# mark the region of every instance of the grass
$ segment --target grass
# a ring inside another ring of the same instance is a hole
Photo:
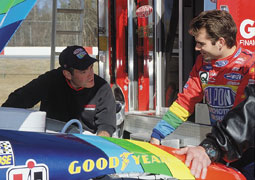
[[[0,60],[0,105],[5,102],[8,97],[8,95],[16,89],[24,85],[32,80],[50,69],[50,60],[46,59],[32,58],[27,59],[23,58],[9,58],[1,57]],[[56,66],[57,68],[58,64],[56,61]]]

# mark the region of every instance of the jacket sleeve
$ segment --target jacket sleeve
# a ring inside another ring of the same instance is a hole
[[[27,108],[31,108],[39,102],[42,98],[46,96],[46,90],[49,85],[48,85],[51,78],[50,79],[49,73],[46,74],[40,75],[39,77],[33,80],[24,86],[17,89],[9,95],[7,99],[2,105],[4,107]]]
[[[245,88],[246,99],[243,101],[233,109],[229,111],[227,115],[224,118],[222,122],[217,122],[213,127],[211,133],[207,134],[207,138],[199,145],[210,144],[215,147],[215,148],[219,157],[215,157],[215,162],[221,158],[228,162],[231,162],[241,158],[244,151],[251,147],[254,147],[255,115],[255,84],[249,85]]]
[[[116,129],[116,103],[111,89],[108,83],[105,83],[100,89],[98,92],[99,95],[100,93],[100,97],[98,101],[97,108],[96,118],[95,122],[97,126],[97,132],[102,131],[106,131],[111,135],[113,134]]]
[[[202,65],[202,60],[201,56],[199,56],[191,72],[190,73],[189,78],[183,89],[183,92],[178,94],[178,97],[176,101],[171,105],[166,113],[163,117],[162,119],[154,128],[151,136],[159,140],[164,138],[168,135],[170,134],[176,129],[184,122],[188,119],[188,118],[194,111],[195,104],[202,101],[203,95],[203,91],[199,75],[199,71]]]

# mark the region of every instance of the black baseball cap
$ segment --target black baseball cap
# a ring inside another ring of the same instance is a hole
[[[74,45],[75,46],[68,46],[60,53],[59,58],[59,65],[65,69],[70,68],[78,69],[79,70],[83,70],[87,69],[90,65],[97,61],[97,59],[91,57],[87,52],[82,46],[78,46]]]

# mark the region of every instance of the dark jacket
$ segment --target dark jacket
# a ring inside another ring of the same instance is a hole
[[[255,125],[255,85],[248,85],[245,90],[246,95],[246,99],[243,101],[233,109],[227,113],[222,122],[217,122],[213,127],[211,133],[207,134],[207,137],[200,145],[204,146],[206,144],[211,144],[216,149],[217,153],[217,157],[214,157],[215,161],[219,161],[222,159],[227,162],[233,162],[242,166],[246,166],[249,163],[254,162],[254,147]],[[239,163],[236,163],[238,160],[243,162]]]
[[[66,122],[72,119],[79,119],[84,123],[88,130],[94,133],[101,130],[105,130],[111,135],[115,131],[116,125],[116,107],[114,98],[109,84],[99,76],[95,75],[95,85],[91,88],[84,88],[80,90],[76,90],[71,88],[66,81],[61,68],[49,71],[35,79],[26,85],[18,89],[11,93],[6,101],[2,106],[7,107],[26,108],[30,108],[40,102],[40,110],[46,112],[48,118],[55,119]]]

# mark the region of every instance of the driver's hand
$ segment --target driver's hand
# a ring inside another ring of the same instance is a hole
[[[110,134],[106,131],[100,131],[96,134],[99,136],[103,136],[110,137]]]
[[[180,150],[176,150],[173,152],[179,155],[185,155],[186,153],[186,159],[185,164],[191,169],[191,173],[197,178],[199,178],[201,174],[201,179],[205,179],[206,177],[207,171],[207,167],[211,164],[211,160],[210,159],[206,153],[204,148],[200,146],[195,146],[197,147],[189,147],[181,148]],[[190,166],[191,164],[191,168]]]
[[[152,137],[150,140],[150,143],[153,144],[160,145],[160,140],[157,139]]]

